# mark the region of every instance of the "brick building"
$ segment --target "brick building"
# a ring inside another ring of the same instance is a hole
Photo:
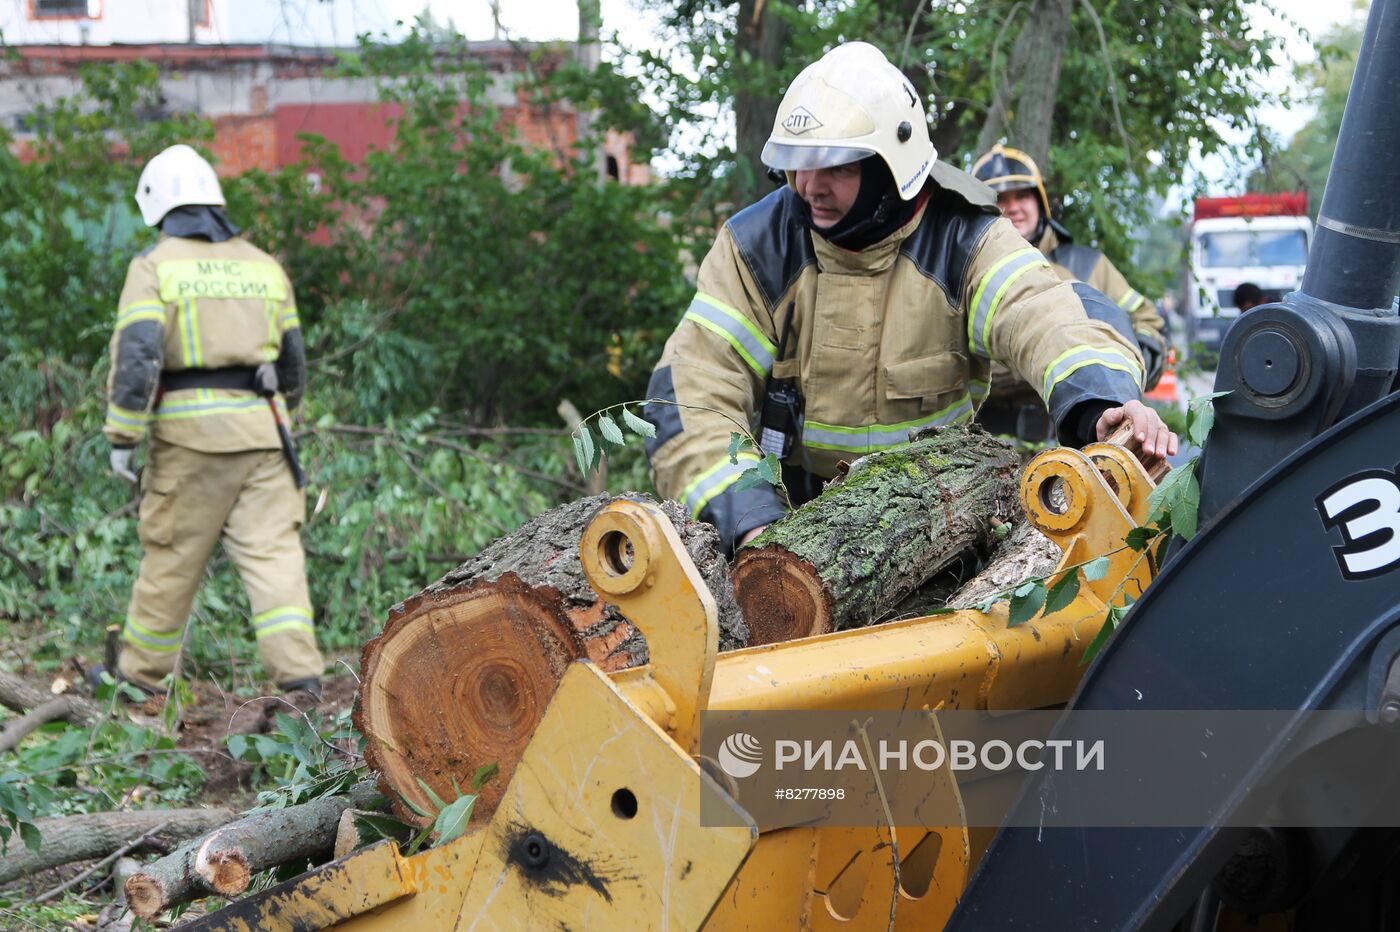
[[[164,113],[188,112],[210,119],[215,128],[214,152],[220,174],[236,174],[252,167],[273,170],[296,160],[300,151],[299,133],[315,133],[339,144],[343,155],[353,163],[372,148],[386,148],[391,140],[393,109],[379,103],[373,80],[335,76],[336,47],[326,45],[225,41],[231,35],[301,33],[265,16],[270,0],[239,0],[236,16],[230,0],[16,0],[0,13],[0,31],[17,56],[0,62],[0,122],[23,143],[30,116],[38,107],[74,93],[79,86],[78,69],[86,62],[148,60],[159,67]],[[489,41],[469,43],[470,52],[483,62],[494,79],[487,95],[527,143],[567,154],[576,138],[577,114],[564,105],[545,110],[530,105],[516,85],[531,56],[573,56],[572,45]],[[650,179],[649,165],[631,163],[627,135],[609,131],[605,145],[608,173],[624,183],[643,184]],[[324,16],[343,0],[315,0],[307,15]],[[339,38],[337,29],[312,30],[311,38]],[[348,6],[361,10],[361,0]]]

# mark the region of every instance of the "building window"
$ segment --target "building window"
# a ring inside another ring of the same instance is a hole
[[[31,0],[31,8],[34,18],[98,18],[100,14],[100,0]]]

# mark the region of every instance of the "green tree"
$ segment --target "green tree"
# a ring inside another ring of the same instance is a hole
[[[709,136],[684,157],[684,174],[696,183],[695,203],[722,213],[769,189],[752,164],[772,119],[780,93],[800,68],[836,43],[860,37],[881,47],[926,95],[935,143],[944,159],[967,168],[980,150],[1000,139],[1028,140],[1061,200],[1066,219],[1082,240],[1098,244],[1118,260],[1131,256],[1135,230],[1150,222],[1143,193],[1163,194],[1180,179],[1194,150],[1207,154],[1229,149],[1221,128],[1253,128],[1261,98],[1256,79],[1274,65],[1279,41],[1251,26],[1251,14],[1266,5],[1262,0],[1189,0],[1177,3],[1106,0],[987,0],[973,4],[956,0],[822,0],[800,5],[774,0],[749,7],[710,0],[651,0],[668,27],[668,38],[684,54],[685,66],[671,73],[651,59],[656,98],[668,102],[671,125],[708,128]],[[744,39],[746,32],[768,30],[766,16],[782,23],[783,41],[777,49]]]
[[[143,160],[179,140],[199,145],[213,138],[210,124],[181,115],[164,115],[154,64],[141,64],[84,66],[80,93],[30,113],[26,122],[36,132],[21,146],[7,129],[0,128],[0,309],[0,356],[35,348],[84,366],[92,365],[106,341],[126,267],[144,233],[131,196]]]

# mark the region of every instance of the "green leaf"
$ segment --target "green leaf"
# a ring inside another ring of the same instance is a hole
[[[411,855],[418,852],[423,844],[434,829],[436,823],[435,822],[426,826],[416,835],[410,841],[405,851],[406,854]]]
[[[1213,424],[1214,416],[1213,405],[1208,400],[1203,404],[1199,405],[1194,400],[1188,409],[1187,418],[1187,436],[1190,442],[1199,447],[1203,447]]]
[[[493,763],[484,765],[478,768],[471,781],[471,787],[473,792],[477,792],[489,782],[498,776],[500,770],[499,763]]]
[[[571,437],[574,446],[577,464],[582,475],[587,476],[589,472],[589,456],[584,447],[580,436],[576,434]]]
[[[1080,665],[1087,665],[1095,658],[1107,641],[1117,624],[1109,613],[1094,639],[1089,644],[1080,660]]]
[[[1230,392],[1214,392],[1208,395],[1197,397],[1190,402],[1187,412],[1187,439],[1193,444],[1199,447],[1204,447],[1213,424],[1214,418],[1213,400],[1231,393]]]
[[[597,421],[600,432],[605,440],[619,447],[623,446],[625,442],[624,437],[620,429],[608,414],[601,414]]]
[[[40,852],[42,844],[42,837],[38,828],[30,822],[22,821],[18,825],[18,829],[25,846],[32,852],[36,854]]]
[[[1011,529],[1011,525],[1007,523],[1003,523],[994,527],[994,537],[998,540],[1004,540],[1009,536]]]
[[[1013,595],[1017,597],[1023,597],[1027,596],[1040,584],[1039,580],[1032,579],[1023,583],[1013,591]]]
[[[448,804],[439,797],[431,787],[421,778],[416,778],[419,785],[429,797],[440,813]]]
[[[656,426],[624,407],[622,413],[624,423],[635,433],[646,438],[654,438],[656,434]]]
[[[590,473],[595,467],[598,461],[599,450],[595,446],[590,430],[587,426],[579,426],[579,436],[583,452],[588,465],[584,474]]]
[[[361,812],[356,814],[355,821],[362,834],[373,839],[388,839],[402,842],[408,839],[412,831],[411,827],[401,821],[390,816],[376,813],[365,813]]]
[[[1145,549],[1149,542],[1160,533],[1160,529],[1147,525],[1132,528],[1125,538],[1126,544],[1132,549],[1139,552]]]
[[[242,760],[249,746],[247,736],[240,734],[232,734],[227,739],[227,746],[230,753],[234,758]]]
[[[442,810],[434,823],[434,831],[438,835],[434,847],[449,843],[462,835],[467,826],[477,798],[475,795],[463,795]]]
[[[1193,458],[1182,466],[1174,469],[1168,474],[1161,484],[1156,487],[1149,496],[1149,507],[1153,516],[1160,512],[1170,512],[1183,492],[1186,485],[1194,475],[1198,458]]]
[[[766,482],[759,468],[756,464],[753,468],[746,469],[735,483],[733,487],[734,491],[742,491],[756,487]]]
[[[753,443],[751,439],[742,433],[732,431],[728,451],[729,463],[734,464],[738,462],[738,455],[741,451],[752,447]]]
[[[400,794],[399,798],[401,802],[417,815],[422,818],[431,818],[432,814],[427,810],[419,806],[407,797]]]
[[[758,461],[757,468],[763,480],[776,487],[780,482],[781,464],[775,454],[767,453]]]
[[[1107,556],[1101,556],[1083,565],[1082,570],[1087,581],[1097,581],[1103,578],[1107,573],[1111,562]]]
[[[1195,535],[1197,528],[1200,493],[1199,484],[1193,474],[1183,494],[1172,509],[1171,514],[1171,520],[1173,531],[1185,540],[1189,540]]]
[[[1086,665],[1092,661],[1102,649],[1113,632],[1118,626],[1133,603],[1131,598],[1122,606],[1110,606],[1101,629],[1089,645],[1080,661],[1081,665]]]
[[[1080,587],[1078,570],[1069,570],[1050,588],[1046,597],[1043,613],[1047,616],[1059,611],[1070,605],[1078,594]]]
[[[1024,595],[1020,594],[1024,586],[1017,590],[1017,594],[1012,597],[1009,611],[1008,626],[1013,627],[1033,619],[1045,604],[1047,594],[1047,590],[1042,582],[1036,581],[1030,591]]]

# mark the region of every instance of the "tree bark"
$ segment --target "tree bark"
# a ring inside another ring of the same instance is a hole
[[[1070,33],[1072,0],[1035,0],[1019,34],[1006,71],[1007,81],[994,92],[1000,100],[1009,103],[1009,121],[1003,122],[1004,114],[994,105],[989,112],[979,136],[979,152],[987,150],[1004,135],[1012,144],[1027,153],[1044,169],[1047,165],[1063,50]]]
[[[733,572],[736,596],[751,632],[751,644],[770,643],[875,623],[887,617],[901,600],[971,547],[991,548],[994,518],[1003,519],[1018,513],[1018,458],[1012,447],[977,428],[956,427],[937,430],[905,447],[864,457],[817,499],[775,523],[739,553]]]
[[[948,606],[955,608],[972,608],[1018,584],[1033,578],[1048,576],[1054,569],[1063,553],[1057,545],[1018,515],[1016,526],[1007,538],[999,544],[985,567],[948,599]]]
[[[761,159],[761,151],[771,132],[783,89],[777,76],[789,29],[787,23],[774,12],[774,6],[785,0],[739,0],[735,40],[738,83],[734,95],[737,168],[732,195],[736,206],[744,206],[760,198],[771,190],[767,177],[767,169]]]
[[[412,809],[432,810],[431,798],[418,781],[425,781],[443,800],[456,797],[454,786],[468,786],[479,767],[496,763],[501,772],[482,788],[475,810],[485,816],[493,812],[568,663],[585,656],[604,670],[615,671],[647,662],[645,639],[617,610],[603,602],[587,583],[578,554],[579,539],[594,514],[613,497],[600,495],[570,503],[543,514],[446,575],[443,579],[393,609],[383,633],[364,647],[355,722],[366,741],[366,760],[379,774],[400,818],[421,826],[430,820]],[[691,520],[679,503],[667,502],[660,506],[673,524],[719,606],[721,650],[745,645],[748,634],[735,603],[719,538],[712,526]]]
[[[79,697],[63,695],[51,698],[32,709],[21,716],[8,722],[0,733],[0,753],[8,752],[16,747],[22,740],[39,727],[49,722],[63,720],[72,721],[75,714],[79,714],[75,701]]]
[[[56,697],[49,691],[32,686],[20,677],[0,671],[0,704],[14,711],[24,713],[43,705]],[[79,725],[93,725],[104,717],[100,706],[90,700],[74,695],[66,695],[70,708],[66,720]]]
[[[16,836],[11,838],[7,855],[0,857],[0,885],[61,864],[104,857],[165,823],[166,827],[154,835],[150,842],[152,848],[167,849],[170,844],[204,832],[237,818],[237,814],[229,809],[180,809],[110,812],[43,819],[34,822],[42,837],[41,850],[36,854],[24,847]]]
[[[348,808],[368,808],[380,797],[373,781],[363,781],[344,795],[321,798],[289,808],[262,812],[222,826],[150,864],[126,880],[124,887],[129,906],[138,917],[149,919],[174,906],[215,893],[230,897],[245,891],[254,873],[290,862],[323,857],[332,851],[341,814]]]

